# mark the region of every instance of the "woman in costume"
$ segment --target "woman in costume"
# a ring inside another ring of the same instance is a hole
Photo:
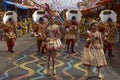
[[[91,29],[92,27],[91,31],[87,31],[86,36],[86,42],[83,53],[82,63],[86,66],[87,66],[88,70],[87,68],[87,74],[86,74],[83,76],[89,77],[91,72],[91,67],[93,66],[97,67],[98,73],[98,77],[101,78],[102,78],[101,72],[101,68],[106,65],[107,65],[107,64],[104,53],[103,48],[103,41],[101,35],[101,34],[98,30],[97,24],[99,24],[97,22],[93,22],[91,25]]]
[[[47,26],[45,30],[46,34],[46,50],[47,60],[46,58],[47,64],[47,75],[50,75],[50,60],[52,57],[52,74],[55,75],[56,73],[55,65],[56,63],[56,55],[57,51],[63,47],[63,46],[60,40],[60,35],[61,35],[60,31],[60,27],[59,26],[55,24],[55,18],[53,15],[50,19],[49,25]]]

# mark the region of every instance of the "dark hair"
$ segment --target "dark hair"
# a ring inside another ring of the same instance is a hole
[[[9,18],[8,21],[13,21],[13,18]]]
[[[89,25],[88,30],[91,30],[93,25],[97,23],[98,22],[93,22]]]
[[[41,17],[40,16],[39,22],[41,22],[45,20]]]
[[[110,17],[109,19],[108,17],[107,22],[112,22],[113,21]]]
[[[76,17],[74,16],[70,19],[72,20],[76,20]]]
[[[91,28],[94,24],[97,24],[97,22],[92,22],[90,25]]]

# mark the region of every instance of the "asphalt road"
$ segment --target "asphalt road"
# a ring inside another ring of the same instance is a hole
[[[36,47],[35,38],[29,36],[31,35],[28,34],[26,35],[25,35],[16,40],[15,53],[13,54],[7,53],[6,50],[6,46],[4,42],[2,41],[0,45],[1,49],[0,50],[0,80],[79,80],[82,75],[86,72],[86,67],[81,64],[81,58],[82,52],[84,45],[84,41],[82,38],[76,45],[76,52],[75,54],[69,53],[69,54],[64,52],[66,51],[64,49],[58,52],[57,55],[57,61],[56,65],[57,71],[57,75],[55,76],[46,76],[46,69],[45,58],[46,58],[45,54],[41,54],[36,52],[37,51]],[[120,66],[119,67],[120,62],[120,58],[119,60],[120,55],[119,48],[118,49],[119,45],[120,44],[116,45],[114,52],[115,56],[114,58],[109,58],[106,56],[108,62],[108,66],[107,66],[102,69],[102,73],[104,74],[104,80],[120,80],[120,76],[119,72]],[[92,72],[93,72],[91,77],[86,80],[98,80],[96,76],[97,76],[96,72],[97,74],[96,68],[93,67]]]

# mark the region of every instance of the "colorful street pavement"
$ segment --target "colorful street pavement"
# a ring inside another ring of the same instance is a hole
[[[9,66],[5,66],[6,68],[1,72],[0,70],[0,80],[86,80],[81,76],[86,73],[86,67],[82,65],[81,60],[82,54],[82,50],[84,46],[84,40],[82,40],[78,42],[76,46],[76,50],[77,52],[75,54],[71,53],[65,53],[65,50],[62,50],[57,53],[57,62],[56,64],[57,74],[56,76],[50,75],[52,76],[46,76],[46,69],[45,58],[46,58],[45,54],[41,54],[36,52],[36,45],[31,46],[31,47],[24,52],[18,54],[17,59],[16,56],[17,52],[13,54],[11,54],[15,56],[12,56],[13,60],[10,64]],[[118,74],[108,65],[109,66],[104,67],[102,71],[104,78],[103,80],[120,80],[120,78]],[[97,71],[95,67],[93,67],[92,72],[92,76],[87,79],[88,80],[101,80],[97,78]]]

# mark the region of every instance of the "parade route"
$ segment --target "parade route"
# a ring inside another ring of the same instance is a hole
[[[0,0],[0,80],[120,80],[120,0]]]
[[[82,65],[81,60],[82,50],[84,46],[84,40],[81,39],[76,46],[76,51],[78,51],[74,54],[70,53],[72,54],[65,53],[64,49],[60,51],[57,54],[57,61],[56,65],[57,71],[57,75],[55,76],[46,76],[46,69],[45,58],[46,58],[45,54],[41,54],[36,52],[37,50],[35,43],[35,38],[31,37],[30,38],[30,34],[28,34],[21,37],[16,40],[16,44],[15,49],[14,47],[15,52],[14,54],[8,53],[6,53],[6,47],[4,42],[2,41],[0,45],[2,48],[0,50],[0,80],[80,80],[80,79],[85,72],[86,74],[86,67]],[[109,65],[113,65],[109,63],[108,66],[104,67],[102,71],[102,72],[104,75],[104,80],[119,80],[120,78],[120,74],[118,74],[115,70],[114,72],[114,67],[109,66]],[[86,80],[98,80],[97,76],[96,72],[97,74],[96,68],[93,68],[92,71],[92,77],[91,77]],[[3,46],[4,43],[4,47],[1,46]],[[108,57],[107,60],[109,60]]]

